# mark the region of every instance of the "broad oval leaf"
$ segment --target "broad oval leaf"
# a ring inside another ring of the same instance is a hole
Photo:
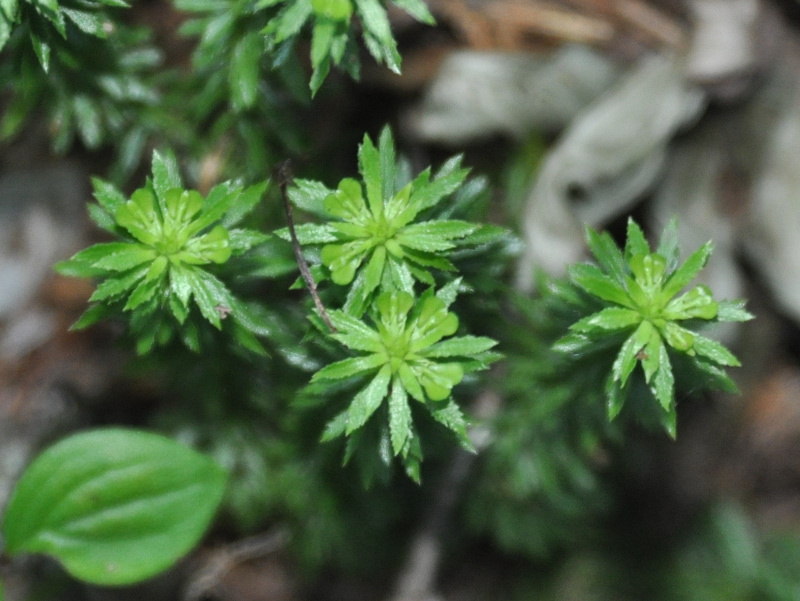
[[[7,552],[12,555],[24,552],[46,554],[58,559],[74,577],[100,585],[125,585],[149,578],[167,569],[197,543],[209,525],[223,496],[226,478],[224,470],[212,461],[195,451],[161,435],[122,428],[104,428],[70,436],[44,451],[27,469],[14,489],[7,508],[2,528]]]

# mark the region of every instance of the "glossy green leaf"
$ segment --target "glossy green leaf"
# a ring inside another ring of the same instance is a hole
[[[474,336],[462,336],[438,342],[420,352],[421,355],[431,358],[443,358],[459,356],[468,357],[481,353],[497,345],[497,341],[490,338]]]
[[[260,62],[262,51],[262,36],[258,33],[252,32],[242,37],[235,45],[231,55],[230,71],[228,71],[231,94],[231,101],[235,110],[240,111],[252,107],[255,103],[258,96],[260,81]]]
[[[330,364],[321,369],[315,373],[311,380],[313,382],[321,380],[336,380],[354,377],[362,374],[366,371],[376,369],[385,363],[385,358],[378,355],[365,355],[346,359]]]
[[[668,277],[662,289],[661,297],[665,302],[670,299],[692,281],[707,263],[713,251],[713,243],[709,241],[697,250],[673,273]]]
[[[608,232],[599,233],[591,228],[586,228],[586,238],[589,249],[599,264],[617,283],[623,284],[626,276],[628,272],[628,268],[622,253]]]
[[[740,366],[741,364],[737,358],[730,351],[717,341],[699,335],[695,335],[694,342],[692,348],[697,354],[711,360],[718,365],[727,366]]]
[[[627,231],[625,251],[625,258],[628,260],[637,255],[649,255],[651,251],[643,232],[636,222],[630,217],[627,223]]]
[[[626,307],[634,308],[634,305],[629,295],[620,285],[615,282],[594,265],[586,264],[577,264],[570,267],[570,276],[573,282],[590,294],[604,300],[613,302]]]
[[[376,375],[369,384],[358,393],[354,398],[349,407],[347,415],[347,425],[346,434],[349,434],[363,426],[381,404],[386,397],[388,392],[389,383],[391,379],[391,371],[389,366],[385,365]]]
[[[659,349],[658,368],[652,381],[652,388],[654,395],[664,411],[669,412],[674,411],[674,376],[670,359],[665,345],[662,344]]]
[[[607,307],[576,322],[569,328],[578,332],[590,332],[598,330],[614,331],[632,327],[642,321],[642,315],[636,310],[618,307]]]
[[[176,188],[183,188],[177,161],[176,157],[172,151],[168,150],[161,153],[154,150],[152,160],[153,188],[158,199],[165,199],[167,191]]]
[[[85,581],[102,585],[123,585],[147,579],[168,568],[195,545],[205,532],[223,496],[227,474],[212,461],[188,448],[160,435],[118,428],[106,428],[73,435],[44,451],[26,470],[12,493],[2,524],[7,552],[11,555],[22,553],[42,553],[57,558],[72,575]]]
[[[411,411],[408,402],[408,394],[398,379],[394,379],[392,383],[392,388],[389,397],[389,424],[393,453],[396,455],[406,454],[410,440],[413,436]]]

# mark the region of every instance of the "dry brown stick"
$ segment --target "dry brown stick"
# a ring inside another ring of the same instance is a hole
[[[332,332],[336,334],[337,330],[332,323],[317,291],[317,286],[309,267],[302,253],[301,247],[295,231],[291,205],[286,189],[292,178],[290,159],[279,164],[276,170],[277,178],[283,201],[295,258],[302,277],[313,299],[318,314]]]

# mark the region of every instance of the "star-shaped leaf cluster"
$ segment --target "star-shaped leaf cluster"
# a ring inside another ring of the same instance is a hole
[[[335,191],[314,182],[302,181],[290,196],[300,207],[324,216],[328,222],[321,224],[305,224],[297,228],[298,239],[302,245],[322,245],[320,259],[334,283],[349,287],[345,311],[360,317],[376,296],[386,291],[403,291],[413,296],[415,281],[430,286],[435,285],[434,273],[455,272],[456,268],[450,259],[455,251],[481,246],[507,236],[507,231],[499,227],[447,218],[436,213],[437,205],[463,185],[470,170],[461,167],[459,157],[448,162],[432,177],[430,168],[403,184],[390,130],[386,127],[381,134],[377,148],[367,135],[358,150],[358,163],[362,181],[350,178],[343,179]]]
[[[626,248],[622,252],[608,233],[599,234],[591,229],[587,230],[588,245],[598,264],[577,264],[570,269],[570,277],[577,286],[606,305],[603,309],[579,320],[570,327],[571,333],[554,344],[557,350],[577,355],[583,355],[618,340],[620,344],[606,384],[608,419],[617,417],[631,391],[630,378],[639,364],[648,388],[661,407],[661,423],[673,437],[676,429],[675,395],[676,379],[683,374],[672,369],[672,357],[681,356],[717,386],[732,389],[736,387],[723,368],[740,365],[738,359],[720,343],[698,333],[697,328],[707,322],[744,321],[753,318],[738,301],[715,301],[708,286],[700,285],[684,290],[706,264],[712,252],[711,241],[703,245],[680,264],[677,243],[677,225],[674,220],[666,228],[656,252],[652,252],[641,229],[632,219],[628,221]]]
[[[178,327],[188,346],[196,350],[199,344],[194,324],[188,321],[193,306],[197,308],[202,318],[219,330],[229,313],[237,324],[237,337],[252,348],[260,348],[247,330],[255,329],[247,318],[245,306],[209,268],[226,262],[234,255],[239,255],[268,239],[265,235],[254,231],[232,227],[252,209],[264,193],[265,184],[244,188],[228,183],[218,185],[204,198],[196,191],[183,189],[175,157],[169,153],[163,156],[155,151],[152,164],[153,178],[128,199],[112,185],[100,180],[94,180],[94,194],[99,204],[90,206],[90,215],[100,227],[119,237],[121,241],[95,244],[56,266],[65,275],[96,278],[102,280],[89,300],[93,305],[73,327],[83,328],[118,310],[130,316],[132,332],[138,337],[137,349],[142,354],[156,345],[168,342]]]
[[[380,428],[391,454],[400,458],[410,476],[418,481],[422,451],[412,418],[412,402],[415,401],[437,421],[456,434],[462,446],[472,448],[466,433],[466,420],[451,395],[452,389],[462,381],[465,373],[486,368],[500,356],[489,350],[497,343],[490,338],[473,336],[454,336],[459,326],[458,317],[447,309],[455,297],[458,281],[441,289],[436,295],[431,288],[417,299],[402,291],[382,293],[375,302],[375,312],[370,314],[369,319],[360,319],[340,310],[330,311],[330,318],[338,331],[331,336],[357,355],[328,365],[314,374],[311,385],[333,385],[343,380],[357,379],[365,383],[351,400],[348,407],[327,425],[322,440],[331,440],[341,436],[356,437],[373,415],[382,422]]]

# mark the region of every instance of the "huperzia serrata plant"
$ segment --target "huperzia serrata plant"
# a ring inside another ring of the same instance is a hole
[[[314,374],[312,383],[317,394],[326,384],[356,378],[365,385],[352,398],[347,409],[330,421],[323,436],[323,441],[357,434],[374,415],[379,422],[380,438],[393,455],[400,458],[408,475],[419,481],[419,465],[422,459],[422,450],[412,415],[412,403],[426,412],[453,433],[464,447],[472,449],[466,430],[466,421],[461,410],[452,398],[452,389],[461,382],[466,373],[485,369],[500,356],[490,350],[497,342],[489,338],[468,335],[452,337],[459,327],[458,317],[448,309],[456,297],[459,280],[435,292],[430,288],[417,299],[402,291],[384,292],[376,300],[367,318],[360,319],[339,310],[330,311],[330,319],[337,330],[331,337],[357,355],[328,365]]]
[[[581,290],[602,303],[604,308],[581,319],[570,327],[571,332],[554,345],[557,350],[578,356],[618,347],[605,387],[609,420],[617,416],[631,393],[631,376],[640,364],[647,388],[660,406],[660,422],[673,438],[676,432],[675,388],[680,378],[689,378],[692,373],[701,374],[707,386],[732,390],[737,388],[723,368],[740,365],[738,359],[720,343],[700,334],[697,329],[710,323],[745,321],[752,318],[741,301],[716,301],[708,287],[700,284],[684,291],[709,260],[713,249],[712,242],[707,242],[680,264],[677,240],[677,223],[673,220],[664,231],[656,251],[652,252],[641,229],[633,220],[628,220],[626,247],[621,251],[609,234],[587,230],[587,243],[598,264],[576,264],[569,269],[570,280]],[[673,371],[672,362],[682,360],[683,370]]]
[[[245,303],[235,297],[228,287],[213,271],[213,266],[225,264],[231,257],[241,255],[269,238],[257,231],[233,227],[260,201],[265,189],[265,183],[245,188],[227,182],[214,187],[205,198],[196,191],[183,189],[175,157],[169,153],[163,155],[153,152],[153,178],[127,198],[108,182],[94,179],[94,195],[99,204],[90,206],[90,214],[97,224],[122,240],[97,244],[80,252],[56,267],[62,274],[102,279],[89,301],[92,305],[74,327],[83,328],[113,313],[128,315],[138,352],[142,355],[156,345],[165,345],[178,333],[191,350],[200,350],[199,320],[191,319],[195,307],[204,320],[219,330],[225,321],[230,322],[233,336],[249,349],[260,351],[260,345],[253,334],[260,332]]]

